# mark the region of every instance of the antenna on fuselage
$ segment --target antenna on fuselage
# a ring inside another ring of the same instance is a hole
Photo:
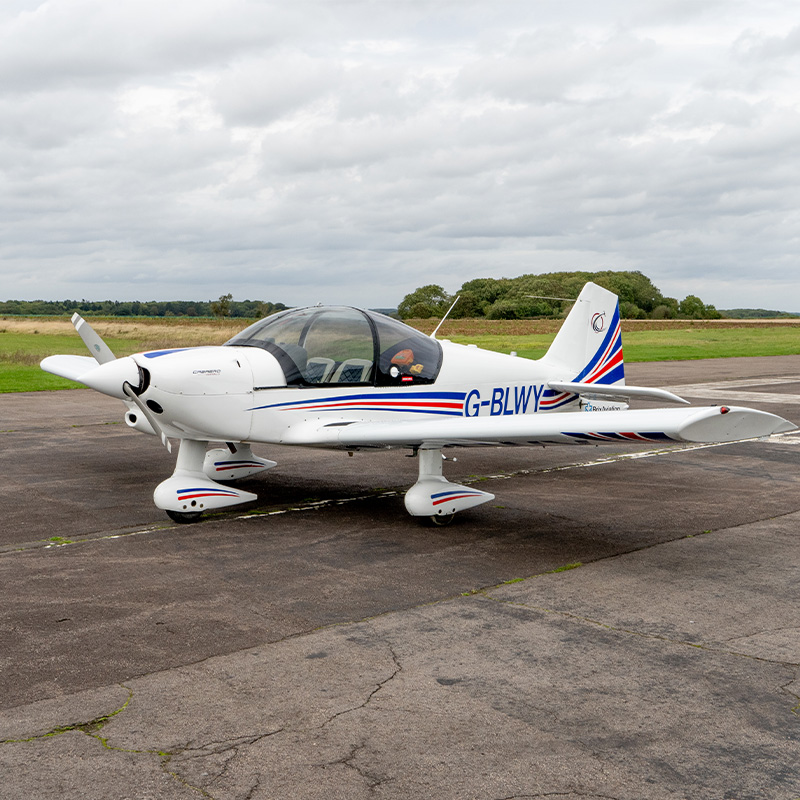
[[[525,295],[526,297],[536,299],[543,299],[563,301],[570,302],[576,302],[577,298],[565,298],[544,296],[530,295]]]
[[[460,295],[456,297],[456,298],[435,329],[431,334],[429,338],[436,339],[436,334],[460,298]]]

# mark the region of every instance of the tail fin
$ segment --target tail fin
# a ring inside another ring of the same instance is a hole
[[[564,374],[566,380],[585,383],[608,384],[624,384],[624,370],[618,297],[611,292],[590,282],[585,285],[548,351],[541,360]]]

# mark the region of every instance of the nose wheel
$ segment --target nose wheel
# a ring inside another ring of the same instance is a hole
[[[257,495],[232,487],[223,485],[208,478],[204,471],[207,441],[182,439],[175,471],[172,476],[157,486],[154,492],[155,505],[164,510],[173,521],[180,523],[196,522],[204,511],[212,510],[257,500]],[[256,464],[259,471],[265,467],[261,464]]]
[[[456,514],[441,514],[443,515],[434,514],[429,517],[429,520],[432,525],[436,527],[442,527],[447,526],[451,524]]]

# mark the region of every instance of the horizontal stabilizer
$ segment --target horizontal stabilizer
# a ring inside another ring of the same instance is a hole
[[[560,392],[569,392],[593,399],[608,399],[649,398],[669,402],[689,405],[688,401],[671,392],[663,389],[622,385],[618,384],[610,385],[595,383],[567,382],[550,381],[547,385],[550,389]]]

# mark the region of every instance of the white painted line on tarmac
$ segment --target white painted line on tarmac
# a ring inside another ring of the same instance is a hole
[[[575,469],[607,465],[623,461],[661,456],[719,447],[748,442],[795,445],[800,444],[800,435],[784,434],[776,434],[762,439],[747,439],[730,442],[723,442],[688,444],[678,444],[653,450],[614,454],[587,461],[546,468],[530,468],[472,478],[459,479],[462,484],[467,485],[488,480],[504,480],[531,475],[545,474]],[[372,499],[395,497],[404,493],[402,489],[360,495],[347,498],[333,498],[284,509],[246,514],[236,517],[236,519],[248,520],[278,514],[316,510],[336,505],[342,505]]]
[[[800,375],[794,375],[774,378],[756,378],[738,379],[715,382],[676,385],[663,388],[680,396],[705,398],[722,400],[726,402],[736,401],[769,403],[800,404],[800,394],[738,391],[746,387],[776,386],[789,384],[800,383]]]

